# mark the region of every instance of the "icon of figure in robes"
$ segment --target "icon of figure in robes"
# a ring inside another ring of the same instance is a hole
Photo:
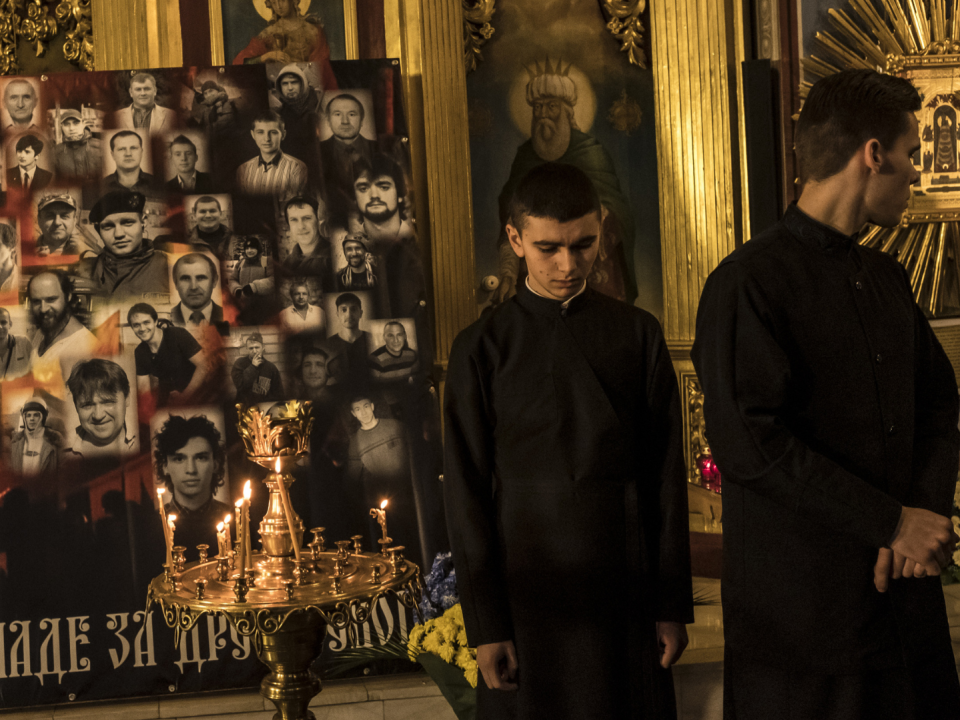
[[[534,69],[527,69],[530,78],[526,87],[526,101],[532,109],[531,137],[518,148],[509,177],[498,199],[501,231],[498,242],[500,283],[496,297],[501,301],[515,294],[517,280],[521,275],[521,263],[508,242],[505,227],[508,220],[507,209],[517,184],[533,168],[547,161],[573,165],[587,174],[599,193],[604,211],[600,252],[588,279],[590,286],[610,296],[631,301],[637,294],[627,265],[633,261],[634,221],[632,210],[622,191],[612,159],[604,147],[591,135],[578,129],[574,113],[578,98],[578,87],[570,75],[571,64],[564,68],[560,60],[554,66],[548,57],[542,66],[537,62]]]
[[[950,106],[942,106],[935,112],[935,171],[940,172],[953,172],[957,170],[956,113]]]
[[[266,18],[265,11],[269,10],[271,14],[268,24],[233,60],[233,64],[250,64],[272,62],[287,64],[306,61],[319,63],[321,67],[322,84],[325,89],[337,88],[336,80],[330,65],[330,52],[321,19],[304,11],[310,6],[310,0],[253,0],[258,11]]]

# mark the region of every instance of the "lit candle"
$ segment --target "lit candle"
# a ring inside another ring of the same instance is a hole
[[[244,486],[244,500],[243,504],[244,516],[243,522],[244,526],[243,540],[245,544],[244,551],[245,564],[244,569],[252,569],[252,553],[250,523],[250,501],[252,492],[251,487],[251,481],[247,480]]]
[[[293,515],[291,506],[284,480],[280,472],[281,466],[279,457],[276,462],[275,471],[275,477],[280,496],[292,543],[297,563],[301,560],[301,552],[296,533],[292,519]]]
[[[237,521],[237,534],[239,545],[239,556],[237,559],[237,566],[239,569],[241,578],[245,576],[245,542],[242,541],[244,531],[243,526],[243,507],[244,501],[241,499],[235,502]]]
[[[388,500],[384,499],[379,508],[371,508],[370,513],[371,517],[376,519],[381,526],[382,534],[384,541],[388,538],[386,518],[385,515],[385,510],[388,504]]]
[[[169,530],[169,537],[171,545],[174,541],[176,527],[175,522],[177,519],[177,515],[173,514],[167,515],[167,523]],[[171,563],[172,561],[172,553],[171,555]]]
[[[159,512],[161,519],[166,551],[166,564],[172,569],[172,537],[169,531],[165,510],[163,496],[166,492],[165,488],[158,488],[157,491],[158,496]]]
[[[223,524],[224,524],[225,542],[225,549],[228,553],[233,546],[231,534],[231,524],[232,516],[229,514],[227,514],[224,519]]]
[[[216,527],[217,533],[218,553],[218,557],[225,557],[224,545],[225,541],[224,532],[224,527],[225,527],[223,522],[219,522]]]

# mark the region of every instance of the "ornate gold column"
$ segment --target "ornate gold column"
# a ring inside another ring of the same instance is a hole
[[[399,42],[410,131],[410,146],[417,203],[417,227],[426,265],[432,269],[432,282],[436,359],[439,369],[445,370],[452,341],[458,332],[476,319],[475,277],[466,81],[463,66],[463,23],[460,3],[452,0],[400,0],[399,6],[386,2],[387,47],[395,47],[390,20],[391,8],[398,7]]]
[[[178,0],[96,0],[91,3],[93,17],[94,49],[95,70],[109,70],[175,67],[182,66],[182,46]]]
[[[740,185],[745,159],[740,63],[744,56],[742,7],[739,0],[651,0],[650,14],[657,136],[661,242],[664,289],[663,327],[680,384],[684,411],[685,456],[689,480],[696,482],[699,478],[695,460],[708,447],[703,431],[702,396],[690,356],[700,295],[707,276],[736,245],[736,236],[741,230],[742,218],[749,218],[745,188]]]
[[[739,219],[739,156],[732,134],[736,122],[731,102],[735,89],[730,84],[732,66],[736,61],[731,0],[652,0],[650,7],[652,56],[654,76],[660,200],[660,219],[664,288],[664,330],[669,343],[689,345],[694,337],[697,305],[704,281],[711,270],[734,248]]]

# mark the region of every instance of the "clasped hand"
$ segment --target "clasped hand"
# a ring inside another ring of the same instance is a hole
[[[933,512],[919,508],[903,507],[897,530],[889,548],[880,548],[874,570],[874,582],[879,593],[888,590],[890,579],[919,578],[938,575],[941,569],[947,566],[959,539],[950,519]]]

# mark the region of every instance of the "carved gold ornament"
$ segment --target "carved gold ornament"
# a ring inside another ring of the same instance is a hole
[[[913,163],[920,175],[900,225],[893,228],[867,227],[858,242],[895,256],[906,269],[916,301],[932,316],[960,314],[960,139],[957,132],[960,115],[960,97],[955,89],[960,78],[960,6],[946,0],[849,0],[847,9],[829,9],[828,14],[836,33],[816,32],[815,41],[828,59],[812,56],[801,60],[804,72],[813,80],[847,69],[867,68],[908,79],[922,96],[922,108],[917,113],[922,145]],[[805,98],[813,82],[805,80],[799,89]]]
[[[91,0],[62,0],[56,8],[56,19],[67,28],[66,37],[63,48],[66,59],[83,70],[90,71],[94,70],[92,30],[92,19]]]
[[[44,56],[52,39],[61,31],[67,33],[63,48],[66,59],[84,70],[93,70],[92,19],[90,0],[0,0],[0,75],[18,74],[20,68],[17,56],[17,48],[20,38],[29,42],[38,58]]]
[[[630,97],[624,88],[619,98],[613,102],[606,118],[618,132],[628,136],[641,125],[642,117],[642,111],[638,102]]]
[[[482,57],[481,47],[492,37],[495,31],[491,23],[492,18],[495,11],[495,0],[461,0],[464,22],[463,34],[464,50],[464,65],[466,74],[475,70]]]
[[[620,43],[621,51],[627,53],[629,62],[644,69],[648,67],[642,45],[645,30],[639,16],[646,8],[646,0],[600,0],[600,6],[607,21],[607,29]]]

